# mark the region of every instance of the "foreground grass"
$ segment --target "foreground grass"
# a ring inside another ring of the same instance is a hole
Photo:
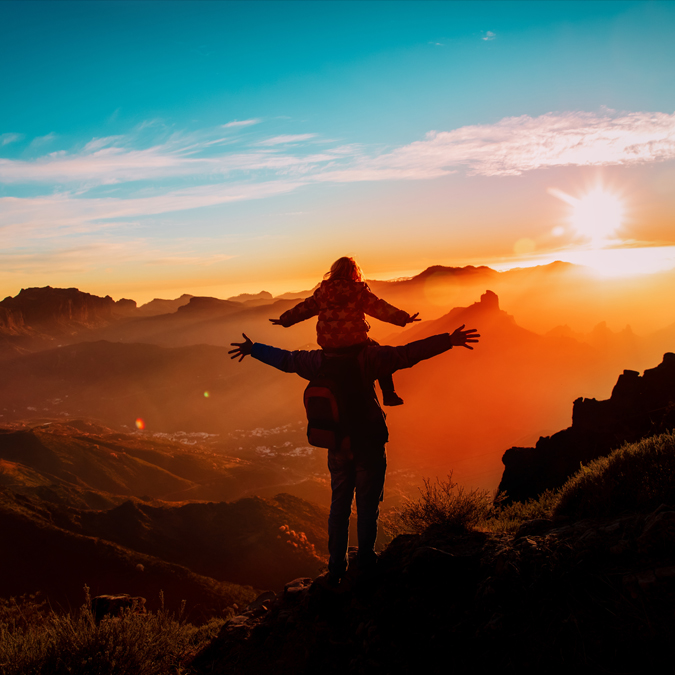
[[[389,521],[388,527],[392,534],[419,533],[434,525],[457,531],[476,529],[495,533],[516,531],[525,521],[541,518],[560,518],[575,519],[617,516],[627,512],[648,512],[663,504],[675,504],[675,432],[668,432],[625,445],[608,455],[585,465],[559,489],[546,491],[537,498],[524,502],[505,503],[503,494],[494,498],[487,490],[468,490],[455,484],[450,473],[447,479],[425,480],[418,500],[412,500]]]
[[[183,622],[180,617],[161,609],[155,613],[140,614],[126,613],[119,617],[107,617],[96,624],[88,597],[81,609],[73,614],[58,615],[33,598],[26,598],[22,602],[6,601],[0,608],[0,675],[7,675],[164,675],[185,673],[183,666],[185,660],[213,638],[225,621],[219,618],[199,627]]]

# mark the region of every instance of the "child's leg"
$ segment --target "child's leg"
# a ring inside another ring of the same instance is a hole
[[[392,374],[382,377],[378,380],[382,393],[382,398],[384,406],[396,406],[401,405],[405,402],[396,394]],[[368,344],[378,346],[380,344],[371,338],[368,338]]]
[[[392,374],[382,377],[378,380],[382,393],[383,404],[387,406],[394,406],[401,405],[405,402],[396,394]]]

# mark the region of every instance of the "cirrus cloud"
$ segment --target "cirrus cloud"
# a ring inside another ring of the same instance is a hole
[[[639,112],[616,116],[582,112],[565,113],[550,113],[537,117],[523,116],[506,118],[492,125],[471,125],[447,132],[430,131],[426,138],[364,162],[355,168],[358,181],[367,179],[367,169],[374,173],[382,172],[390,178],[392,170],[399,172],[401,178],[424,178],[437,176],[462,167],[471,175],[497,176],[522,174],[527,171],[557,166],[627,165],[675,159],[675,114]],[[342,174],[342,181],[348,177]]]
[[[550,167],[573,166],[631,165],[675,159],[675,114],[655,112],[583,112],[549,113],[537,117],[523,116],[505,118],[493,124],[465,126],[451,131],[430,131],[424,139],[391,150],[378,153],[359,145],[323,144],[321,152],[316,152],[316,134],[284,135],[232,146],[215,130],[186,134],[174,133],[162,142],[143,149],[131,148],[132,138],[120,136],[93,139],[80,152],[54,152],[33,161],[0,159],[0,181],[7,184],[49,185],[49,194],[29,198],[9,197],[0,198],[0,227],[34,226],[39,232],[45,222],[56,228],[97,228],[105,222],[284,194],[310,184],[398,180],[425,180],[461,171],[471,176],[513,176]],[[90,194],[93,186],[114,185],[115,195]]]
[[[0,146],[4,146],[8,144],[22,140],[24,136],[23,134],[15,133],[4,133],[0,135]]]

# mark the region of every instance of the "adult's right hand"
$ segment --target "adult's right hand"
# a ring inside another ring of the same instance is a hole
[[[477,329],[470,329],[464,330],[464,324],[462,326],[456,329],[450,336],[452,345],[464,347],[471,350],[474,349],[467,343],[477,343],[481,335],[477,333]]]
[[[269,319],[270,322],[274,325],[283,325],[281,321],[281,319]]]

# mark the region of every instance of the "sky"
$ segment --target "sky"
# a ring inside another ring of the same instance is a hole
[[[488,265],[498,270],[562,260],[593,266],[605,274],[643,273],[675,267],[675,2],[508,2],[348,2],[320,2],[19,1],[0,1],[0,291],[5,298],[26,287],[51,285],[146,302],[155,297],[177,297],[184,292],[221,297],[264,290],[276,293],[312,288],[338,256],[354,255],[370,279],[410,276],[431,265]]]

